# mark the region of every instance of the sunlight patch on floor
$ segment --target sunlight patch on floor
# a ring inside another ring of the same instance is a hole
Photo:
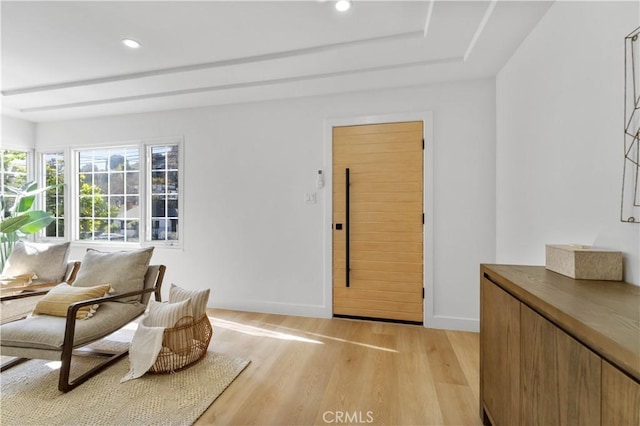
[[[291,334],[278,332],[264,328],[248,325],[235,322],[212,317],[210,317],[213,326],[238,332],[250,335],[262,337],[266,337],[283,340],[294,341],[317,344],[324,344],[323,342],[298,336]]]
[[[314,336],[326,339],[340,342],[347,343],[372,349],[384,351],[394,353],[399,353],[399,351],[393,349],[365,343],[338,338],[321,334],[310,332],[303,332],[305,333]]]
[[[52,370],[56,370],[60,369],[61,365],[61,361],[53,361],[45,364],[45,366]]]
[[[274,325],[274,327],[288,330],[292,330],[317,337],[340,342],[347,343],[372,349],[384,351],[394,353],[399,353],[399,351],[394,349],[363,343],[325,335],[308,331],[294,329],[289,327],[281,326]]]
[[[377,350],[394,353],[399,353],[399,351],[394,349],[350,340],[325,335],[308,331],[278,325],[274,325],[266,323],[261,323],[261,324],[272,327],[309,335],[320,338],[330,340],[351,344]],[[270,330],[253,326],[245,325],[241,325],[244,327],[251,327],[260,330]],[[210,317],[212,320],[219,321],[226,321],[224,320],[220,320]],[[312,342],[316,342],[322,344],[322,342],[314,340],[309,340]],[[273,333],[278,333],[274,331],[270,331]],[[303,339],[301,336],[297,339]]]
[[[399,353],[399,351],[394,349],[369,344],[365,343],[348,340],[320,334],[309,332],[305,332],[308,334],[319,337],[327,339],[341,342],[351,344],[368,348],[383,351],[394,353]]]

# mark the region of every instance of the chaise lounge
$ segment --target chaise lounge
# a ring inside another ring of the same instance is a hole
[[[123,327],[144,313],[152,292],[158,302],[162,299],[160,292],[165,270],[165,265],[148,265],[153,248],[125,252],[105,253],[89,250],[83,261],[73,286],[62,283],[49,292],[29,317],[0,326],[0,355],[18,357],[2,365],[1,372],[29,359],[60,360],[61,364],[58,388],[63,392],[68,392],[127,354],[129,349],[121,351],[89,351],[90,354],[106,357],[104,361],[74,379],[70,379],[72,356],[83,354],[78,349],[107,336]],[[96,291],[104,293],[104,285],[113,289],[115,294],[90,298],[64,305],[65,311],[59,312],[60,302],[71,294],[76,297],[78,293]]]

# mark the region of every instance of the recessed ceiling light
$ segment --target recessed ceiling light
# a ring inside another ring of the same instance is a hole
[[[351,5],[351,1],[347,0],[338,0],[335,5],[335,7],[338,11],[343,12],[344,12],[350,9]]]
[[[122,43],[126,46],[133,49],[136,49],[141,47],[141,43],[135,40],[127,38],[123,38],[125,39],[122,39]]]

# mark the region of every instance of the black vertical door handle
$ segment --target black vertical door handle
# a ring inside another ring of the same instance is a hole
[[[346,271],[346,287],[350,287],[350,172],[349,168],[345,168],[346,192],[346,199],[345,228],[345,241],[346,263],[345,267]]]

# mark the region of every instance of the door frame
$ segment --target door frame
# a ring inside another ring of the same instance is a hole
[[[333,317],[333,189],[333,127],[401,122],[418,121],[423,121],[423,135],[425,142],[423,153],[423,210],[425,214],[425,224],[423,230],[423,287],[425,294],[423,301],[423,317],[424,327],[431,327],[434,322],[434,258],[433,253],[434,207],[434,167],[433,154],[434,150],[433,111],[400,113],[338,118],[325,118],[324,123],[324,163],[325,197],[323,221],[324,225],[323,239],[324,249],[324,303],[325,317],[329,318]]]

